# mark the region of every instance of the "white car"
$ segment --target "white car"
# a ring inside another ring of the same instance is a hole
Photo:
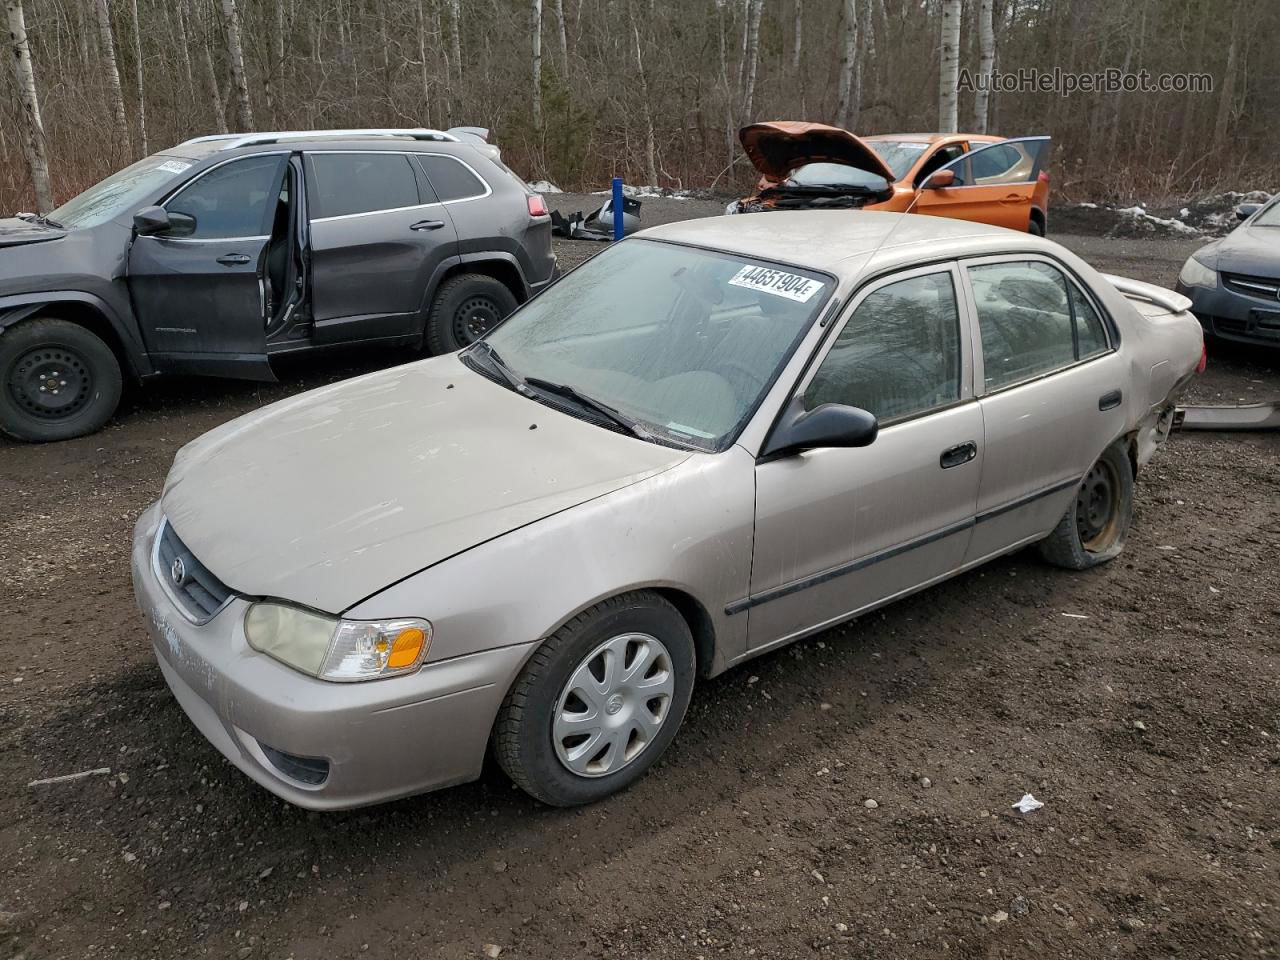
[[[225,424],[180,451],[160,500],[139,519],[131,563],[163,676],[196,726],[247,775],[290,802],[319,810],[367,804],[476,778],[490,743],[499,763],[522,788],[552,805],[590,802],[635,781],[660,755],[679,728],[696,681],[1033,542],[1052,563],[1081,570],[1117,556],[1131,521],[1135,476],[1172,426],[1174,397],[1204,360],[1201,330],[1182,297],[1152,286],[1104,278],[1063,247],[1027,234],[955,220],[881,213],[784,212],[673,223],[613,245],[527,304],[471,348],[301,394]]]

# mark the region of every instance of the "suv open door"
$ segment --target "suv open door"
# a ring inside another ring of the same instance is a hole
[[[128,255],[128,285],[141,332],[158,370],[259,380],[275,380],[266,355],[269,262],[279,243],[288,243],[287,151],[236,158],[212,167],[184,185],[162,203],[163,212],[152,225],[161,227],[153,232],[147,228],[145,210],[137,218],[139,229]]]
[[[1048,163],[1051,141],[1049,136],[1032,136],[1005,140],[983,146],[969,152],[934,171],[920,186],[913,212],[992,224],[1026,232],[1031,226],[1037,191],[1048,188],[1040,181]]]

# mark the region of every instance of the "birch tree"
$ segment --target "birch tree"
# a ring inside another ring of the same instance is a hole
[[[131,12],[136,89],[136,108],[140,146],[140,155],[145,156],[150,154],[146,120],[144,73],[141,32],[137,0],[131,0]]]
[[[532,51],[532,110],[535,129],[542,129],[542,93],[541,89],[542,69],[542,0],[532,0],[530,20]]]
[[[564,7],[564,0],[555,0],[555,13],[557,26],[561,64],[561,84],[568,84],[569,70],[568,40]]]
[[[764,0],[749,0],[747,32],[747,63],[745,73],[744,109],[743,114],[748,121],[753,120],[754,96],[759,60],[759,37],[760,23],[763,11]]]
[[[858,33],[858,0],[844,0],[843,7],[844,26],[838,90],[838,101],[835,121],[837,125],[850,126],[851,120]]]
[[[948,133],[956,131],[958,126],[958,99],[957,95],[961,17],[961,0],[942,0],[939,93],[939,132]]]
[[[249,95],[241,35],[241,23],[235,0],[221,0],[221,8],[224,19],[227,38],[227,49],[231,74],[237,100],[238,123],[242,132],[250,132],[253,128],[253,118]]]
[[[125,110],[124,99],[115,50],[114,34],[108,0],[94,0],[95,10],[99,36],[99,48],[103,63],[103,70],[107,83],[116,134],[120,144],[127,148],[129,143],[129,130]]]
[[[996,49],[996,44],[993,26],[993,0],[979,0],[978,19],[979,51],[979,76],[978,85],[974,95],[974,115],[973,128],[976,133],[984,134],[988,131],[990,92]]]
[[[802,54],[803,20],[803,0],[794,0],[794,13],[791,65],[791,71],[793,75],[799,75]]]
[[[53,204],[43,124],[41,118],[38,94],[25,22],[24,8],[21,0],[6,0],[5,6],[10,45],[11,62],[18,89],[23,121],[22,137],[32,183],[36,196],[37,212],[47,215],[53,208]]]

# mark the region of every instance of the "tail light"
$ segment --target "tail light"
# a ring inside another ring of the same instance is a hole
[[[1202,354],[1195,371],[1196,374],[1203,374],[1207,367],[1207,344],[1202,347]]]
[[[1038,176],[1039,182],[1047,184],[1050,182],[1050,177],[1047,171],[1041,171]]]
[[[549,210],[544,198],[540,194],[527,195],[528,212],[531,217],[541,217],[549,215]]]

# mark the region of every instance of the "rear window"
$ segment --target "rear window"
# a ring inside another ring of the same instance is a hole
[[[481,196],[488,192],[486,184],[463,163],[452,157],[441,155],[420,155],[416,158],[421,164],[434,190],[441,201],[451,201]]]
[[[310,155],[312,173],[308,193],[313,218],[318,219],[416,206],[422,203],[415,174],[407,156],[400,154],[315,153]]]

